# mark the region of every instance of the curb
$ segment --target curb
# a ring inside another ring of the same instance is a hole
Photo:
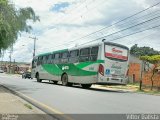
[[[8,90],[13,94],[21,98],[31,104],[39,109],[45,113],[50,116],[55,120],[74,120],[74,119],[66,115],[63,115],[65,114],[48,106],[42,103],[27,96],[17,91],[11,89],[0,83],[1,86]]]

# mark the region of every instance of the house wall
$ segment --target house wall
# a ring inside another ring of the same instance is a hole
[[[143,77],[142,84],[146,86],[151,86],[151,81],[152,71],[148,71],[148,72],[143,73]],[[153,86],[156,87],[160,87],[160,73],[156,74],[155,74],[153,78]]]
[[[137,58],[133,56],[130,56],[129,61],[129,69],[128,73],[129,81],[132,82],[139,82],[141,78],[141,65],[142,61]],[[152,71],[151,69],[149,70],[149,68],[151,68],[154,66],[151,64],[149,64],[149,67],[148,69],[148,66],[145,66],[145,68],[147,71],[148,72],[143,72],[142,77],[142,84],[146,86],[151,86],[151,81]],[[159,74],[155,74],[153,78],[153,86],[158,87],[160,87],[160,71]]]
[[[128,74],[129,80],[131,83],[134,82],[138,82],[140,80],[141,76],[141,65],[142,61],[138,59],[138,58],[131,55],[129,57],[129,67]]]
[[[130,63],[129,66],[128,77],[129,75],[130,82],[138,82],[140,80],[140,76],[141,66],[139,63]]]

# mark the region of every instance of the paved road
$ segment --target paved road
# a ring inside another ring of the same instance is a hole
[[[126,92],[118,92],[107,90],[90,89],[88,90],[77,87],[66,87],[64,86],[51,84],[47,82],[39,83],[38,84],[34,78],[33,80],[27,79],[22,79],[19,77],[7,76],[3,74],[0,74],[0,83],[4,84],[4,85],[22,93],[53,108],[58,110],[64,113],[71,114],[77,113],[80,114],[80,113],[91,114],[122,113],[160,113],[160,96],[157,96],[141,94]]]

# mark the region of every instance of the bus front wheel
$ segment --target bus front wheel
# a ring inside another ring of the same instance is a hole
[[[36,75],[37,81],[37,82],[41,82],[43,81],[39,78],[39,74]]]
[[[91,84],[81,84],[82,88],[87,89],[88,89],[93,85]]]
[[[62,84],[63,86],[67,86],[68,84],[68,75],[67,74],[63,74],[62,77]]]

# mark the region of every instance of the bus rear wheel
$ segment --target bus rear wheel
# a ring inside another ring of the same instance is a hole
[[[81,84],[82,88],[87,89],[88,89],[93,85],[91,84]]]
[[[41,82],[43,81],[39,78],[39,74],[37,72],[36,79],[37,77],[37,82]]]
[[[62,77],[62,84],[63,86],[67,86],[68,84],[68,75],[67,74],[63,74]]]

